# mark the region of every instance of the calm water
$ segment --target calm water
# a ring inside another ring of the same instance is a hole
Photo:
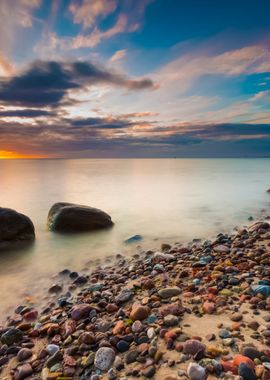
[[[36,300],[44,287],[53,282],[52,276],[66,267],[79,270],[88,265],[89,260],[102,259],[109,255],[127,251],[127,247],[123,244],[123,240],[134,234],[141,234],[145,238],[140,244],[142,248],[159,247],[161,242],[185,242],[197,237],[209,237],[220,231],[230,231],[234,226],[247,223],[248,216],[257,214],[263,208],[269,211],[270,195],[265,192],[270,186],[270,159],[142,159],[114,160],[91,159],[87,160],[38,160],[12,161],[0,160],[0,206],[13,208],[30,216],[36,226],[36,242],[31,248],[17,252],[0,252],[0,283],[1,287],[0,310],[2,314],[9,307],[23,301],[25,296],[31,294]],[[51,205],[59,201],[66,201],[88,205],[103,209],[111,215],[115,225],[113,229],[102,232],[71,236],[61,236],[47,231],[46,224],[47,213]]]

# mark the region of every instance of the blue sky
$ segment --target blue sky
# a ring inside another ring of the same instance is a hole
[[[45,0],[1,0],[0,8],[0,157],[10,155],[56,157],[163,157],[270,156],[270,2],[266,0],[218,0]]]

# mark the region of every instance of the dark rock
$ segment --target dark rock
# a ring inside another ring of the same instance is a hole
[[[62,286],[58,284],[54,284],[49,288],[48,292],[51,294],[53,294],[58,293],[62,291]]]
[[[46,365],[49,369],[55,365],[55,364],[60,363],[61,363],[63,359],[63,354],[59,351],[57,351],[47,360]]]
[[[10,329],[2,335],[1,340],[2,343],[7,345],[10,346],[15,343],[19,343],[22,339],[23,338],[23,334],[21,330],[14,328],[12,328]]]
[[[76,278],[73,282],[74,284],[79,285],[83,285],[87,283],[87,278],[84,276],[80,276]]]
[[[137,358],[139,354],[139,351],[134,349],[130,351],[126,354],[125,359],[126,364],[130,364],[136,361]]]
[[[116,347],[118,351],[123,353],[124,352],[128,351],[129,347],[129,343],[124,340],[120,340],[117,344]]]
[[[31,242],[35,239],[35,231],[34,226],[32,222],[29,217],[14,210],[7,208],[0,208],[0,249],[15,248],[21,244],[25,244]]]
[[[256,380],[257,378],[253,370],[248,365],[244,363],[240,363],[239,367],[238,368],[238,374],[245,380]]]
[[[156,370],[154,366],[150,366],[142,370],[142,373],[144,377],[148,378],[152,378],[155,374]]]
[[[78,232],[89,231],[111,227],[113,223],[110,216],[106,213],[101,210],[87,206],[80,205],[69,203],[61,202],[53,205],[49,212],[48,217],[48,226],[51,231],[66,232]]]
[[[262,355],[255,347],[251,346],[247,346],[242,349],[242,354],[247,357],[248,357],[253,360],[256,358],[260,359]]]

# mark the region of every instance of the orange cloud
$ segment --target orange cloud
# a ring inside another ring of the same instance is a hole
[[[14,73],[14,69],[13,66],[3,54],[0,54],[0,76],[8,76],[13,74]]]

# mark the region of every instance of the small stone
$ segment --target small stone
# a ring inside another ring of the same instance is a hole
[[[213,248],[215,252],[220,253],[229,253],[230,251],[230,250],[227,246],[223,245],[217,245]]]
[[[169,287],[161,289],[158,291],[158,295],[162,298],[165,299],[173,297],[179,295],[181,293],[181,289],[179,287],[175,286],[173,287]]]
[[[124,320],[121,320],[117,321],[115,326],[114,327],[112,331],[114,335],[121,335],[125,332],[126,326],[126,324],[122,321]]]
[[[71,314],[71,318],[77,321],[84,318],[87,318],[89,314],[92,309],[92,307],[88,304],[79,304],[72,309]]]
[[[239,367],[238,368],[238,374],[245,380],[256,380],[257,378],[255,373],[251,367],[245,363],[240,363]]]
[[[129,343],[124,340],[120,340],[117,344],[116,347],[118,351],[122,353],[128,351],[129,347]]]
[[[262,355],[255,347],[249,346],[247,346],[243,348],[242,353],[244,356],[248,357],[253,360],[257,358],[259,358],[260,359]]]
[[[18,343],[22,340],[23,336],[23,334],[21,330],[14,328],[12,328],[10,329],[2,335],[1,340],[1,341],[3,344],[7,344],[9,346],[13,345],[14,343]]]
[[[30,349],[26,348],[22,348],[18,353],[17,356],[17,360],[20,361],[24,361],[31,357],[32,355],[32,351]]]
[[[49,293],[54,294],[58,293],[62,291],[62,286],[58,284],[53,284],[48,290]]]
[[[187,373],[190,380],[204,380],[206,376],[206,372],[204,368],[198,364],[193,362],[188,364]]]
[[[136,304],[133,304],[130,314],[130,319],[134,321],[138,320],[142,320],[146,319],[149,315],[150,314],[150,310],[149,307],[140,305],[135,303]]]
[[[179,321],[178,317],[173,315],[172,315],[168,314],[170,315],[165,316],[164,321],[165,326],[170,327],[178,325]]]
[[[56,352],[47,360],[46,365],[49,369],[53,367],[55,365],[62,362],[63,358],[63,354],[59,351]]]
[[[136,320],[132,325],[132,330],[134,333],[138,333],[142,331],[143,327],[142,323],[140,322],[142,321]]]
[[[156,335],[155,330],[153,327],[150,327],[147,331],[147,335],[150,340],[152,340],[155,336]]]
[[[115,298],[116,303],[119,304],[126,302],[132,298],[133,294],[133,292],[129,289],[123,289]]]
[[[199,352],[204,352],[205,350],[205,345],[200,342],[200,341],[194,339],[190,339],[185,342],[184,342],[183,346],[183,350],[184,354],[195,355]]]
[[[56,353],[58,350],[59,352],[59,346],[54,344],[51,344],[47,345],[46,349],[49,354],[52,355]]]
[[[230,338],[231,336],[231,335],[230,331],[226,330],[227,329],[223,329],[219,331],[219,337],[223,339]]]
[[[27,363],[20,366],[15,370],[14,380],[22,380],[31,375],[32,375],[33,371],[33,369],[29,363]]]
[[[147,378],[151,378],[155,375],[156,371],[155,367],[154,366],[150,366],[142,370],[142,372],[143,376]]]
[[[82,285],[86,284],[88,281],[86,277],[84,276],[78,276],[73,282],[73,284],[81,286]]]
[[[257,321],[252,321],[248,323],[248,327],[255,331],[257,331],[260,325]]]
[[[202,309],[205,314],[212,314],[214,313],[216,308],[214,303],[213,302],[205,301],[202,306]]]
[[[136,361],[137,358],[139,354],[138,350],[135,349],[130,351],[126,354],[125,359],[126,364],[130,364]]]
[[[112,366],[115,359],[115,353],[113,349],[108,347],[100,347],[96,353],[95,360],[94,362],[95,366],[95,367],[102,371],[108,371]]]
[[[232,321],[237,322],[241,321],[243,319],[243,315],[239,312],[235,312],[237,313],[233,313],[230,318]]]
[[[212,333],[211,333],[207,335],[206,334],[206,338],[208,341],[212,341],[216,339],[216,335]]]

